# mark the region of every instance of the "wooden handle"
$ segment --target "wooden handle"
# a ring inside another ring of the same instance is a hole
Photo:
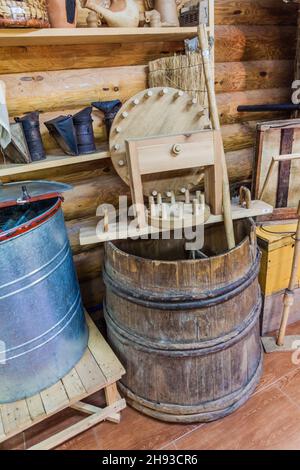
[[[230,249],[235,248],[235,241],[231,209],[231,203],[229,182],[226,161],[223,143],[220,128],[220,123],[212,75],[209,53],[209,48],[207,30],[206,26],[203,24],[198,27],[198,35],[201,51],[206,85],[210,110],[210,114],[213,128],[218,132],[219,130],[221,146],[221,161],[223,173],[223,204],[224,222],[228,247]]]

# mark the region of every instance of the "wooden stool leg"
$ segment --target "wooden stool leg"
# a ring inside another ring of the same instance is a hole
[[[120,395],[117,388],[116,383],[114,383],[104,388],[105,392],[106,402],[108,406],[113,405],[113,404],[121,399]],[[106,420],[108,420],[117,424],[120,422],[121,417],[120,413],[115,413]]]

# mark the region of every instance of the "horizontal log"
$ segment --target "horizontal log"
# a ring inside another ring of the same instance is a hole
[[[263,89],[278,88],[290,86],[293,80],[294,68],[294,61],[282,60],[271,60],[267,61],[263,60],[261,61],[235,62],[217,63],[215,69],[215,87],[216,93],[221,93],[241,91]]]
[[[226,152],[230,152],[240,150],[254,146],[255,140],[257,121],[251,121],[229,125],[224,125],[221,129],[223,138],[224,146]]]
[[[251,112],[238,113],[237,110],[238,105],[265,104],[265,103],[270,104],[289,102],[291,98],[291,90],[288,88],[274,88],[276,89],[256,90],[252,90],[244,92],[228,93],[224,93],[217,95],[217,100],[221,123],[224,124],[230,124],[252,120],[271,120],[275,118],[280,117],[280,113],[268,113],[249,113]]]
[[[115,67],[120,66],[143,65],[154,59],[183,51],[183,46],[182,42],[151,42],[140,44],[103,44],[81,45],[50,46],[18,47],[0,47],[0,74],[8,73],[29,72],[48,70],[81,69],[100,67]]]
[[[7,85],[6,93],[9,112],[12,116],[35,110],[39,110],[43,112],[59,110],[63,108],[68,109],[84,107],[93,101],[104,100],[120,99],[124,101],[139,91],[147,87],[147,76],[145,66],[130,67],[91,69],[56,71],[25,74],[16,74],[2,75],[1,78]]]
[[[132,96],[147,87],[147,68],[143,66],[131,66],[133,67],[101,68],[43,72],[24,74],[5,74],[0,77],[6,84],[6,91],[8,107],[11,116],[16,116],[30,111],[39,110],[43,112],[54,112],[53,116],[49,115],[46,119],[65,113],[74,112],[82,107],[89,105],[92,101],[118,99],[124,102]],[[293,61],[251,61],[247,62],[221,63],[216,65],[216,75],[215,84],[217,93],[231,92],[248,90],[285,87],[291,83],[293,72]]]
[[[246,61],[269,60],[279,60],[294,59],[295,53],[295,45],[296,29],[292,26],[243,26],[217,26],[215,40],[215,58],[216,62],[233,62]]]
[[[249,90],[244,92],[224,93],[217,94],[217,99],[221,122],[223,125],[256,120],[269,120],[287,116],[277,113],[238,113],[236,108],[240,105],[259,104],[269,103],[267,104],[286,102],[290,101],[290,89],[286,88],[272,88],[274,89]],[[66,109],[49,112],[41,114],[41,130],[46,150],[51,151],[58,146],[50,136],[46,128],[42,123],[60,114],[76,113],[80,108],[76,109]],[[103,123],[103,115],[98,111],[94,109],[93,116],[94,121],[93,123],[94,131],[97,143],[100,143],[106,140],[106,132]],[[229,129],[226,133],[225,150],[232,150],[232,145],[237,149],[234,136],[235,130],[233,132],[233,139],[231,139],[231,134]],[[242,143],[242,148],[246,145]],[[89,100],[86,104],[90,104]]]
[[[103,263],[103,245],[95,245],[91,250],[83,252],[74,256],[73,255],[74,262],[78,277],[79,281],[82,282],[101,276],[101,272]]]
[[[146,65],[150,60],[182,52],[183,48],[182,42],[157,42],[155,43],[131,44],[108,44],[61,46],[9,47],[0,47],[0,74],[27,72],[25,73],[47,70],[82,69],[101,67],[110,67],[140,65]],[[216,62],[231,62],[265,60],[294,60],[295,46],[296,28],[292,26],[251,26],[243,25],[239,26],[224,25],[216,27]]]
[[[296,15],[297,9],[295,5],[285,3],[281,0],[215,0],[215,23],[218,25],[236,25],[240,24],[249,25],[292,25],[296,24]]]
[[[96,307],[101,307],[105,292],[105,289],[102,278],[103,277],[99,276],[98,277],[84,281],[80,281],[80,287],[82,298],[84,305],[87,309],[93,309]],[[98,319],[92,314],[93,319]]]
[[[66,224],[68,235],[70,242],[73,254],[74,255],[76,255],[85,251],[88,251],[94,248],[94,245],[87,245],[81,246],[79,238],[79,234],[81,227],[85,226],[90,223],[92,224],[94,220],[94,217],[84,217],[86,218],[76,219],[66,221]]]

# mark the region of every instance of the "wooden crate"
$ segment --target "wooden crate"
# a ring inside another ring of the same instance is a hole
[[[49,388],[32,397],[12,403],[0,405],[0,442],[4,442],[10,438],[69,407],[87,414],[86,418],[30,448],[30,450],[47,450],[52,449],[102,421],[109,420],[118,423],[120,419],[120,411],[126,407],[125,399],[121,399],[115,383],[125,374],[125,370],[89,316],[87,314],[87,321],[89,329],[89,341],[87,350],[76,366],[61,380]],[[101,408],[80,401],[101,390],[105,391],[107,407]]]
[[[296,223],[285,223],[287,224],[269,225],[263,225],[257,228],[257,234],[258,244],[262,252],[261,265],[259,276],[259,280],[263,295],[263,305],[261,317],[261,326],[262,334],[275,330],[279,328],[283,307],[282,302],[284,291],[288,286],[292,265],[294,249],[294,234],[296,230]],[[289,320],[289,324],[293,323],[300,320],[300,267],[295,294],[295,303],[291,310]]]
[[[258,244],[262,252],[261,267],[259,277],[259,281],[264,295],[270,295],[281,291],[288,287],[288,283],[290,278],[294,248],[294,236],[296,229],[296,223],[286,223],[288,224],[268,225],[263,225],[257,228]],[[300,268],[299,266],[298,279],[298,284],[300,279]]]

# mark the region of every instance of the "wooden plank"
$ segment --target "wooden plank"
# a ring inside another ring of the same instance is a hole
[[[65,430],[60,432],[36,445],[27,450],[49,450],[54,448],[66,441],[85,431],[93,426],[106,419],[112,414],[120,411],[126,407],[126,403],[124,399],[123,399],[110,406],[105,408],[99,412],[94,414],[71,426]]]
[[[2,422],[6,436],[12,433],[12,432],[16,433],[16,430],[22,430],[24,426],[26,426],[31,423],[31,419],[27,405],[26,400],[21,400],[13,403],[5,404],[1,405]]]
[[[108,406],[114,403],[120,399],[120,395],[117,388],[116,383],[114,383],[106,387],[105,388],[105,395]]]
[[[76,404],[72,405],[72,409],[91,415],[97,413],[102,409],[84,402],[77,402]],[[106,419],[117,424],[120,422],[120,413],[115,412]],[[118,400],[114,400],[112,404]],[[120,399],[120,395],[119,398],[117,399]]]
[[[54,168],[71,165],[77,164],[85,162],[96,161],[107,158],[109,157],[109,153],[103,150],[92,154],[81,155],[77,156],[66,156],[62,155],[58,156],[48,155],[46,159],[40,161],[34,162],[27,164],[6,164],[0,165],[0,176],[18,175],[23,173],[34,172]]]
[[[198,30],[194,27],[180,28],[181,27],[159,28],[82,28],[70,29],[58,28],[34,30],[28,29],[0,29],[0,47],[11,46],[22,46],[65,45],[102,44],[148,42],[170,40],[179,41],[196,36]]]
[[[200,133],[195,133],[188,136],[182,135],[174,137],[158,137],[154,140],[150,139],[142,141],[136,141],[138,152],[138,157],[141,175],[143,175],[167,171],[172,171],[180,169],[193,168],[209,165],[213,165],[214,161],[214,136],[212,131],[208,130]],[[175,139],[180,148],[178,156],[172,152],[172,143]]]
[[[79,363],[74,367],[79,377],[87,392],[91,393],[97,388],[99,389],[105,386],[106,382],[106,379],[103,374],[100,368],[89,349],[87,349]]]
[[[62,380],[65,390],[69,398],[69,400],[72,400],[86,392],[86,390],[76,370],[73,368]]]
[[[56,382],[56,384],[40,393],[41,397],[45,410],[48,415],[55,412],[60,409],[68,406],[70,401],[67,395],[64,387],[62,381]]]
[[[27,405],[32,422],[33,421],[42,417],[45,415],[45,410],[41,398],[40,394],[37,394],[37,395],[30,397],[26,399]]]
[[[278,179],[276,197],[276,207],[280,208],[287,207],[288,203],[289,185],[290,179],[291,163],[290,159],[286,161],[280,161],[278,171]],[[291,154],[293,150],[294,132],[294,128],[290,128],[286,129],[282,129],[281,134],[280,155]]]
[[[144,235],[148,235],[170,230],[170,228],[164,228],[160,229],[156,227],[150,226],[143,227],[138,230],[136,228],[123,223],[119,225],[115,223],[110,224],[109,232],[102,232],[96,229],[99,219],[95,219],[93,227],[90,223],[87,227],[82,227],[80,234],[80,241],[82,245],[88,245],[95,244],[107,241],[128,238],[138,238]],[[273,207],[261,201],[252,201],[250,209],[243,208],[238,204],[232,204],[232,216],[233,220],[244,218],[254,217],[265,214],[271,214],[273,210]],[[211,214],[205,224],[211,224],[218,223],[223,221],[223,215],[215,215]],[[184,226],[188,227],[188,223]]]
[[[89,342],[89,348],[94,357],[102,371],[108,381],[117,380],[121,378],[125,374],[125,370],[116,356],[97,328],[93,327],[93,323],[90,317],[87,315],[87,323],[89,327],[90,331]]]

